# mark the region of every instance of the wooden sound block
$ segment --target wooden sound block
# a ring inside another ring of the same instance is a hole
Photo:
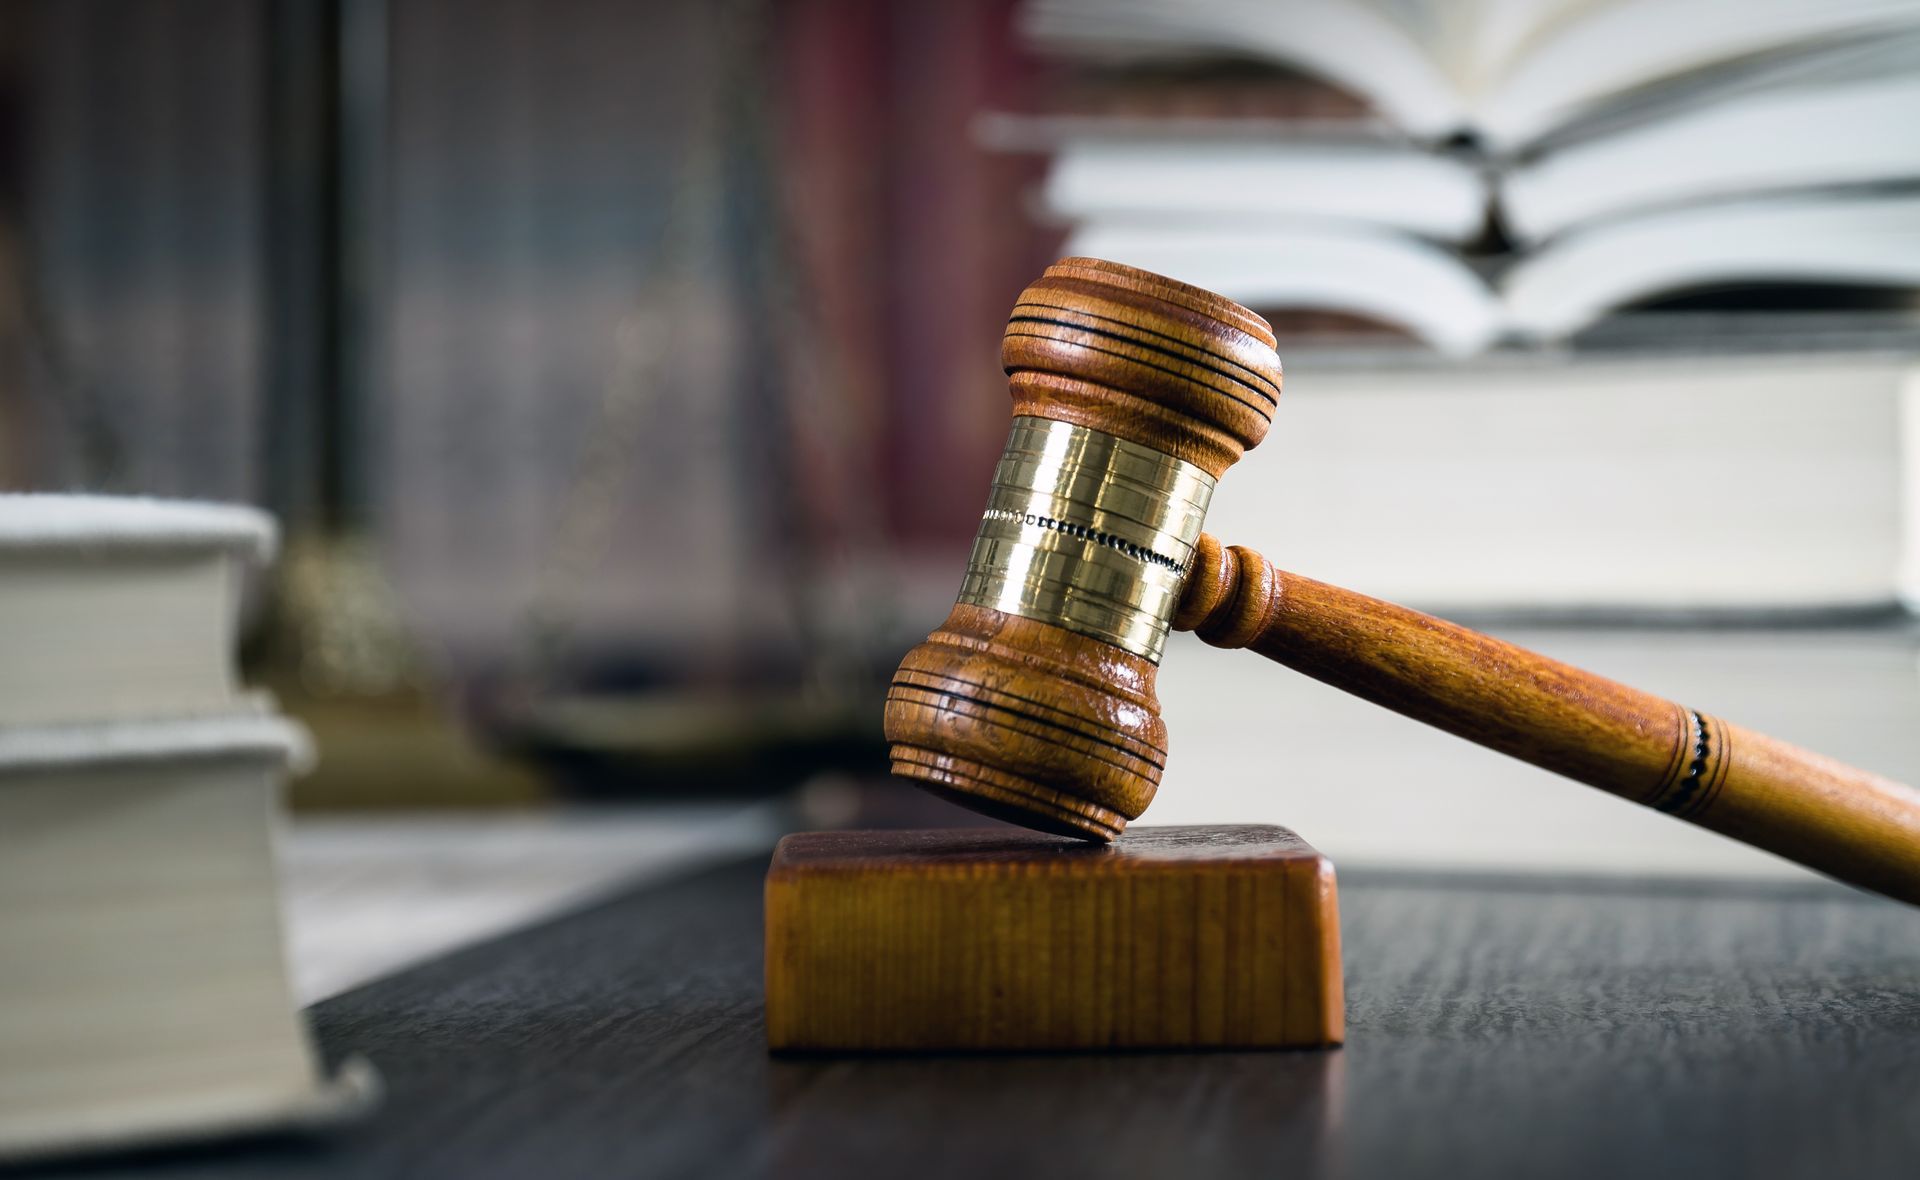
[[[766,881],[766,1016],[770,1046],[776,1050],[970,1050],[1255,1048],[1335,1045],[1343,1039],[1344,1018],[1335,881],[1331,863],[1293,833],[1278,826],[1133,827],[1110,846],[1009,829],[803,833],[788,836],[776,847]]]

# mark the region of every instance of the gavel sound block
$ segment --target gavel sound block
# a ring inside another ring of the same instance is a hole
[[[1109,845],[1004,828],[951,831],[810,833],[785,837],[775,852],[766,885],[767,1023],[770,1045],[778,1050],[997,1050],[1320,1046],[1342,1040],[1343,1008],[1334,877],[1329,862],[1289,831],[1270,826],[1138,828]]]

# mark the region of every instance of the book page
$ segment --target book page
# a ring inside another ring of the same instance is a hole
[[[1440,137],[1459,130],[1465,111],[1464,96],[1438,60],[1425,32],[1438,19],[1414,15],[1427,6],[1415,0],[1388,0],[1412,5],[1404,16],[1411,28],[1367,0],[1297,0],[1283,5],[1249,6],[1226,0],[1196,0],[1176,5],[1137,0],[1030,0],[1020,11],[1022,34],[1046,52],[1098,56],[1118,52],[1136,55],[1236,55],[1279,62],[1317,76],[1365,98],[1386,118],[1414,137]]]
[[[1068,241],[1065,252],[1120,260],[1221,294],[1255,310],[1308,309],[1345,312],[1399,326],[1447,355],[1469,355],[1489,346],[1501,326],[1496,297],[1477,272],[1453,252],[1410,235],[1384,233],[1372,227],[1347,228],[1302,222],[1253,226],[1194,225],[1167,227],[1134,223],[1095,223],[1082,227]]]
[[[1618,0],[1476,0],[1476,20],[1464,76],[1470,80],[1470,93],[1478,97],[1490,91],[1535,47],[1603,6]]]
[[[1714,202],[1606,223],[1554,242],[1507,273],[1502,283],[1509,330],[1524,336],[1554,340],[1576,333],[1616,308],[1670,292],[1744,282],[1805,282],[1897,287],[1920,286],[1920,196],[1902,193],[1863,196],[1811,193],[1770,199]]]
[[[1740,92],[1602,136],[1556,148],[1504,177],[1502,199],[1510,232],[1521,241],[1538,241],[1604,219],[1641,215],[1658,207],[1803,189],[1920,179],[1913,120],[1920,111],[1920,58],[1888,52],[1903,46],[1881,43],[1869,54],[1847,54],[1845,78]],[[1881,59],[1893,68],[1876,70],[1871,59]]]
[[[1516,48],[1510,66],[1500,69],[1493,88],[1475,97],[1471,117],[1490,144],[1514,150],[1542,137],[1594,105],[1641,87],[1750,57],[1914,27],[1920,20],[1920,0],[1830,0],[1816,5],[1797,0],[1616,0],[1600,3],[1576,0],[1577,5]]]
[[[1460,0],[1456,3],[1446,3],[1442,0],[1364,0],[1365,4],[1397,27],[1434,60],[1442,72],[1465,93],[1472,93],[1470,82],[1474,41],[1485,8],[1491,0]]]

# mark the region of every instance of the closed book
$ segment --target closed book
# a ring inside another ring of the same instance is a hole
[[[331,1079],[323,1073],[289,985],[275,855],[285,776],[312,758],[304,729],[275,715],[271,700],[242,690],[234,670],[239,600],[245,567],[272,551],[272,519],[246,507],[80,496],[0,496],[0,904],[0,1161],[19,1162],[75,1152],[140,1148],[338,1122],[370,1107],[379,1089],[371,1066],[350,1058]]]
[[[371,1103],[376,1087],[370,1067],[353,1062],[331,1081],[324,1079],[291,993],[283,944],[274,851],[280,793],[289,761],[307,756],[299,729],[269,716],[239,714],[227,718],[0,729],[0,965],[0,1160],[150,1145],[287,1127],[312,1127],[348,1118]]]

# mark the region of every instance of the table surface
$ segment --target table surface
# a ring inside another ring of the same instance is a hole
[[[1341,884],[1350,1017],[1348,1046],[1329,1052],[770,1059],[763,1046],[759,899],[764,861],[757,858],[651,886],[342,994],[310,1010],[327,1053],[364,1052],[381,1067],[390,1093],[368,1122],[332,1136],[71,1166],[63,1174],[192,1177],[555,1177],[784,1175],[1121,1176],[1282,1173],[1291,1177],[1544,1176],[1726,1177],[1920,1175],[1920,913],[1826,885],[1727,885],[1350,874]]]

